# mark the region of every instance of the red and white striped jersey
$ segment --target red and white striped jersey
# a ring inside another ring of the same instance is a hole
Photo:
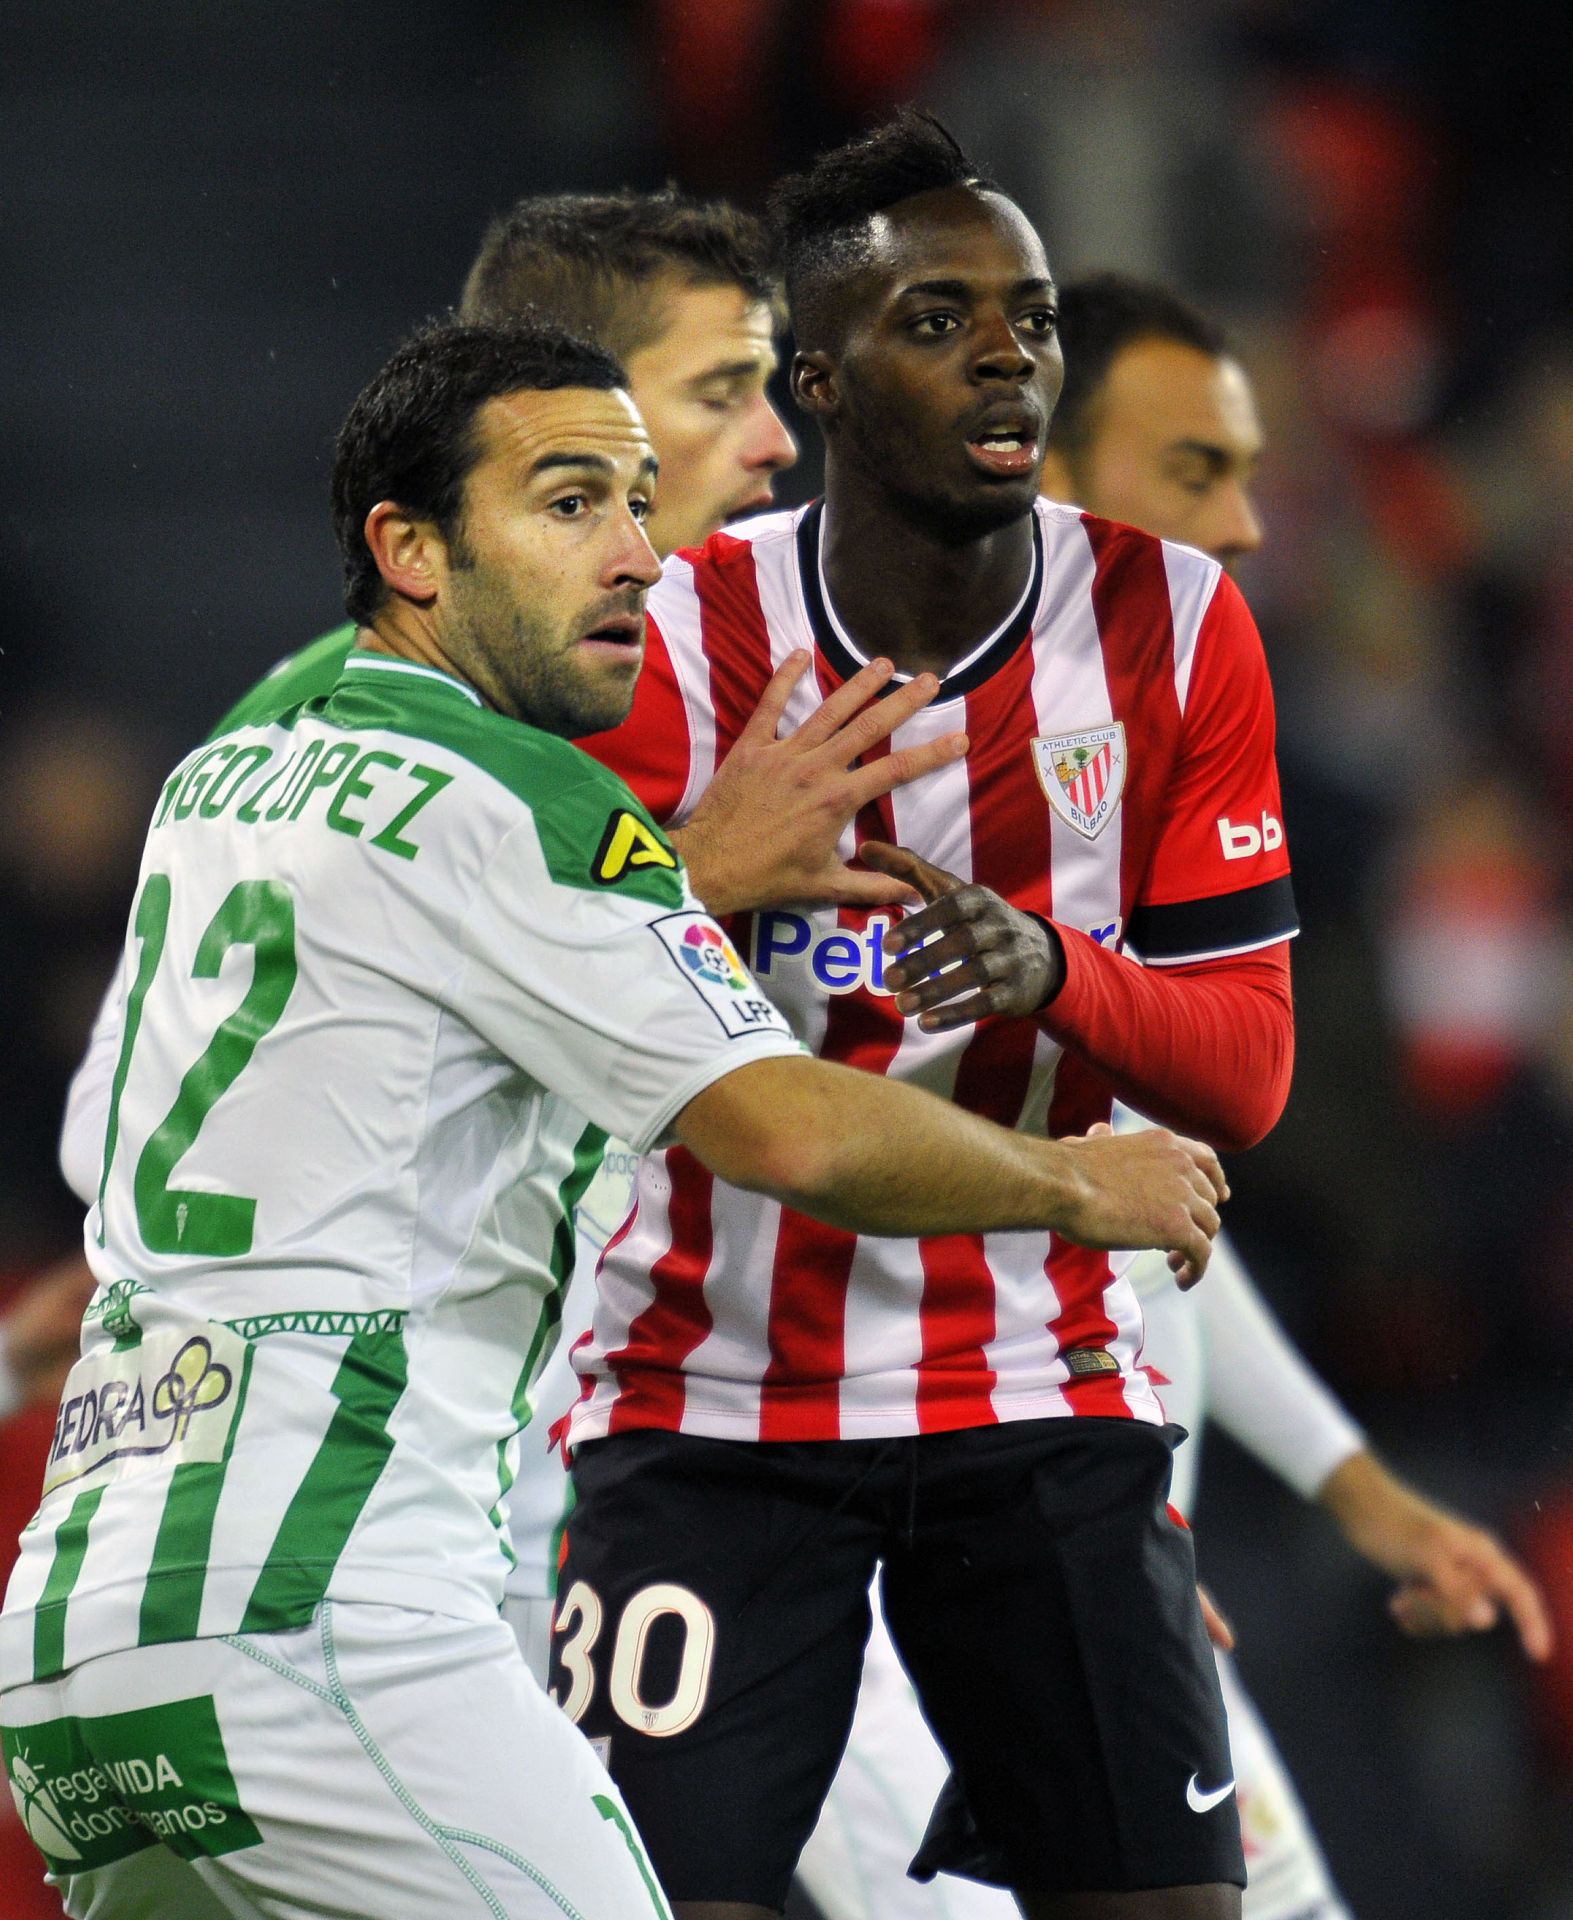
[[[1233,584],[1202,554],[1040,500],[1031,577],[1014,616],[951,672],[934,701],[892,736],[894,749],[965,729],[971,752],[864,810],[842,843],[847,858],[864,837],[894,841],[1111,950],[1160,966],[1255,951],[1296,931],[1277,783],[1271,691],[1256,627]],[[1141,1314],[1123,1271],[1133,1256],[1093,1252],[1035,1231],[893,1240],[841,1231],[718,1180],[681,1146],[643,1158],[630,1215],[605,1249],[594,1326],[574,1357],[584,1386],[569,1429],[574,1442],[642,1425],[762,1441],[876,1436],[1077,1413],[1163,1419],[1140,1360]],[[787,653],[809,647],[817,670],[799,682],[782,728],[790,731],[863,662],[828,605],[820,566],[821,504],[749,522],[672,561],[651,596],[648,661],[633,715],[625,727],[587,742],[669,825],[682,825]],[[880,937],[898,909],[781,910],[736,916],[730,932],[801,1039],[819,1056],[911,1081],[1009,1127],[1055,1135],[1081,1132],[1111,1111],[1108,1085],[1033,1019],[992,1020],[931,1035],[900,1015],[883,980]]]

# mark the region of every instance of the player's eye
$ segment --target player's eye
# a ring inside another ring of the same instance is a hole
[[[912,331],[924,337],[933,338],[947,335],[960,327],[961,322],[958,316],[952,312],[940,310],[919,315],[912,323]]]
[[[560,496],[551,502],[549,510],[560,517],[567,519],[579,517],[590,509],[589,497],[581,491]]]
[[[1050,307],[1032,309],[1022,316],[1021,325],[1024,330],[1038,337],[1046,338],[1052,335],[1057,327],[1058,319],[1057,309]]]
[[[642,524],[647,520],[651,510],[651,503],[648,499],[640,497],[632,497],[629,501],[629,509],[632,516],[638,523]]]

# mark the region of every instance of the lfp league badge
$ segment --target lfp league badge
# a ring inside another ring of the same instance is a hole
[[[1031,746],[1040,783],[1055,812],[1078,833],[1090,840],[1098,836],[1116,809],[1123,791],[1126,768],[1126,743],[1123,723],[1116,722],[1059,736],[1034,736]]]

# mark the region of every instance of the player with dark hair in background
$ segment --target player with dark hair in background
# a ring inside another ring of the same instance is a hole
[[[1203,1427],[1210,1415],[1292,1489],[1327,1510],[1355,1550],[1398,1583],[1391,1610],[1407,1632],[1453,1634],[1491,1628],[1506,1614],[1531,1659],[1545,1659],[1552,1648],[1548,1613],[1532,1578],[1489,1534],[1441,1508],[1401,1480],[1375,1455],[1358,1427],[1290,1344],[1231,1245],[1220,1240],[1204,1292],[1184,1300],[1144,1258],[1131,1270],[1146,1320],[1145,1360],[1166,1378],[1164,1407],[1191,1435],[1177,1459],[1174,1500],[1187,1515],[1193,1508]],[[1107,272],[1061,288],[1061,336],[1068,376],[1050,432],[1042,486],[1049,496],[1199,548],[1229,568],[1264,537],[1250,489],[1264,441],[1249,380],[1219,328],[1163,286]],[[1219,1651],[1220,1673],[1229,1720],[1249,1878],[1243,1907],[1248,1920],[1341,1920],[1346,1914],[1272,1738],[1225,1652]]]
[[[769,910],[736,924],[760,980],[818,1052],[927,1085],[1007,1124],[1054,1134],[1107,1116],[1111,1087],[1221,1144],[1246,1145],[1274,1123],[1287,1087],[1293,1040],[1286,944],[1295,924],[1281,829],[1247,861],[1224,860],[1218,819],[1278,819],[1271,694],[1250,614],[1216,562],[1037,498],[1060,367],[1054,289],[1037,235],[933,121],[911,113],[785,183],[774,200],[797,344],[793,390],[826,435],[825,501],[748,523],[671,562],[652,596],[652,662],[628,726],[589,744],[680,828],[766,688],[784,722],[802,725],[874,656],[941,681],[933,702],[890,735],[892,751],[964,724],[970,751],[863,809],[843,849],[924,894],[921,912]],[[874,1242],[747,1199],[676,1151],[641,1162],[634,1211],[608,1247],[571,1430],[579,1504],[570,1523],[553,1657],[559,1698],[606,1747],[674,1900],[696,1920],[777,1912],[850,1723],[876,1566],[891,1630],[983,1830],[988,1858],[934,1841],[934,1865],[964,1864],[1011,1888],[1031,1916],[1221,1916],[1237,1911],[1243,1873],[1223,1717],[1184,1530],[1165,1510],[1172,1435],[1139,1359],[1139,1314],[1123,1266],[1036,1235]]]

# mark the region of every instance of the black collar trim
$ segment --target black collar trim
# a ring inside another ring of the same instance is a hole
[[[1031,638],[1042,593],[1045,566],[1042,529],[1036,510],[1032,513],[1033,561],[1031,580],[1020,610],[989,646],[963,672],[943,679],[934,704],[963,696],[978,689]],[[841,679],[850,679],[864,664],[847,648],[827,610],[821,586],[818,549],[825,502],[817,499],[802,516],[796,534],[798,569],[804,602],[816,645]]]

